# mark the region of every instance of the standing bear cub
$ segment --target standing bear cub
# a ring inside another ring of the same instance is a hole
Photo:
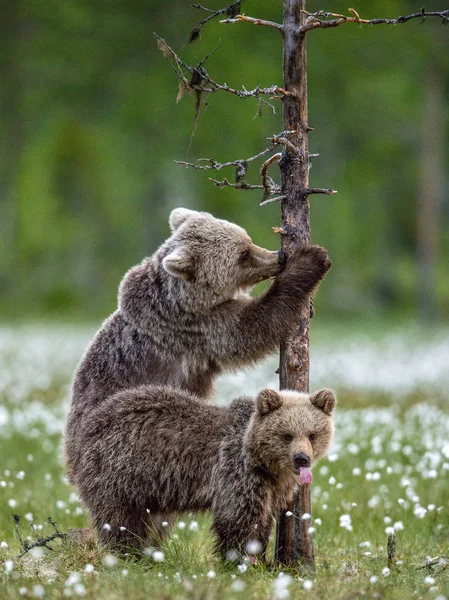
[[[311,480],[310,467],[327,452],[333,433],[333,411],[336,401],[333,390],[323,389],[312,395],[289,391],[262,390],[255,401],[245,398],[236,399],[227,407],[205,405],[201,400],[182,391],[160,386],[142,386],[113,395],[86,416],[81,438],[83,453],[74,468],[79,494],[86,506],[102,541],[125,546],[143,547],[150,531],[162,520],[164,515],[171,512],[212,510],[217,549],[225,556],[232,552],[245,552],[249,542],[256,541],[264,554],[274,519],[289,505],[300,484]]]
[[[118,391],[145,384],[166,385],[185,390],[203,398],[211,396],[213,380],[222,370],[238,368],[253,363],[274,351],[299,322],[301,308],[308,300],[331,265],[326,251],[318,246],[307,247],[288,259],[284,269],[285,258],[281,253],[269,251],[255,245],[242,228],[206,213],[177,208],[170,215],[171,236],[154,254],[126,274],[120,286],[118,308],[106,321],[89,346],[76,372],[73,385],[71,406],[65,437],[68,474],[74,484],[73,469],[83,450],[79,440],[84,419],[93,408]],[[266,293],[258,298],[251,298],[248,293],[251,286],[275,275],[275,281]]]

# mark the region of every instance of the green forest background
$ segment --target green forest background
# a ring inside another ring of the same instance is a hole
[[[208,180],[209,173],[174,165],[174,159],[193,161],[204,156],[223,161],[252,156],[267,146],[266,138],[282,130],[282,102],[274,100],[277,115],[264,105],[259,117],[257,99],[244,99],[218,92],[207,96],[195,135],[191,137],[195,99],[187,94],[176,104],[178,81],[169,61],[159,52],[152,32],[157,32],[187,63],[194,63],[221,43],[220,50],[207,61],[210,77],[233,87],[282,84],[282,52],[280,35],[274,30],[243,24],[221,25],[215,20],[204,27],[200,41],[187,46],[188,34],[206,14],[192,8],[189,1],[119,0],[20,0],[1,2],[0,69],[0,309],[4,319],[50,316],[95,319],[115,309],[117,286],[125,270],[153,252],[168,234],[168,213],[177,205],[206,210],[245,226],[256,243],[275,250],[280,242],[270,228],[279,224],[279,204],[259,208],[260,193],[215,188]],[[320,154],[311,171],[311,185],[338,189],[336,196],[312,196],[312,241],[328,247],[334,266],[317,300],[320,311],[335,316],[378,313],[437,319],[449,319],[449,186],[448,167],[449,29],[430,17],[423,25],[417,20],[398,26],[363,27],[349,24],[308,34],[310,120],[309,151]],[[368,3],[359,0],[354,6],[363,18],[394,17],[421,9],[417,1],[382,0]],[[242,4],[245,14],[281,21],[282,0],[247,0]],[[347,12],[348,1],[309,0],[308,9]],[[426,3],[426,10],[445,10],[449,5],[443,1]],[[260,163],[249,169],[247,180],[256,184]],[[209,7],[219,9],[225,2],[210,0]],[[218,174],[233,178],[233,170]]]

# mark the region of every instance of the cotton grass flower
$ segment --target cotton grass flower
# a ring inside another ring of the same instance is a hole
[[[350,532],[354,531],[353,530],[351,522],[351,518],[349,514],[344,514],[339,517],[339,521],[340,527],[345,529]]]
[[[157,550],[152,553],[152,559],[156,562],[162,562],[165,560],[165,556],[163,552]]]
[[[386,567],[382,569],[382,574],[384,577],[388,577],[390,574],[390,569],[387,567]]]
[[[114,555],[110,554],[106,554],[103,559],[103,564],[108,567],[114,567],[117,563],[117,559]]]
[[[273,580],[272,585],[274,598],[277,600],[284,600],[289,597],[289,592],[288,588],[292,582],[292,577],[283,573],[280,573],[277,578]]]

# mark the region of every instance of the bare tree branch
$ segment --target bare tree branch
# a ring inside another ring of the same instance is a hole
[[[180,80],[180,86],[177,98],[177,102],[181,99],[185,91],[191,92],[212,93],[217,91],[221,91],[233,94],[243,99],[251,97],[260,98],[262,96],[268,96],[272,99],[281,99],[287,96],[293,96],[295,93],[289,92],[278,86],[274,85],[267,87],[258,86],[252,90],[246,90],[243,86],[242,90],[235,89],[225,84],[220,84],[211,78],[203,65],[208,58],[218,50],[218,47],[210,53],[195,66],[189,65],[182,61],[169,45],[154,32],[158,45],[164,56],[173,60],[175,71]],[[183,70],[190,74],[189,78],[184,74]]]
[[[203,26],[208,22],[218,16],[225,14],[232,18],[240,12],[243,0],[237,0],[236,2],[225,7],[221,9],[215,11],[199,4],[192,4],[191,7],[210,13],[208,17],[204,18],[198,25],[190,34],[189,39],[189,43],[196,41],[200,36],[200,32]]]
[[[282,146],[292,154],[297,157],[300,153],[299,148],[292,143],[287,137],[296,132],[287,130],[268,138],[271,143],[267,148],[253,156],[246,159],[238,159],[222,163],[219,162],[213,158],[201,158],[195,163],[176,160],[174,163],[201,170],[213,170],[220,171],[226,168],[235,167],[235,182],[231,183],[226,177],[221,180],[210,178],[208,179],[218,187],[231,187],[235,189],[246,190],[263,190],[263,195],[260,206],[283,200],[285,196],[280,196],[281,188],[268,174],[268,167],[275,162],[279,162],[282,157],[282,152],[275,153],[263,163],[260,170],[261,184],[251,184],[244,181],[244,178],[247,173],[249,164],[273,151],[277,146]],[[311,188],[303,191],[302,196],[305,197],[312,194],[324,194],[329,195],[337,193],[333,189]],[[308,159],[318,156],[318,154],[309,154]],[[274,199],[269,197],[275,195]]]
[[[222,181],[211,178],[208,179],[218,187],[231,187],[235,189],[246,190],[252,190],[259,189],[257,190],[264,189],[262,185],[249,184],[243,181],[236,183],[230,183],[226,177]]]
[[[20,515],[13,514],[16,533],[20,544],[23,550],[16,558],[19,559],[32,549],[36,547],[44,547],[51,551],[53,549],[47,544],[57,538],[62,539],[66,539],[66,534],[59,531],[56,524],[51,517],[48,518],[48,522],[54,529],[56,532],[44,538],[39,536],[32,521],[28,522],[35,536],[37,541],[31,544],[27,539],[23,540],[20,534],[19,526],[20,524]]]
[[[352,16],[348,16],[340,14],[322,11],[318,11],[314,13],[309,13],[304,11],[307,16],[305,24],[300,29],[302,33],[313,29],[322,28],[336,27],[345,23],[354,23],[372,25],[384,24],[393,25],[401,24],[416,18],[421,18],[423,23],[426,17],[436,17],[440,18],[443,25],[449,24],[449,10],[439,11],[426,11],[424,7],[420,11],[406,16],[400,16],[396,18],[390,19],[379,18],[375,19],[362,19],[354,8],[348,9]]]
[[[270,157],[267,161],[264,162],[261,168],[260,173],[262,180],[262,184],[264,191],[264,199],[275,194],[280,192],[280,186],[275,183],[272,178],[268,176],[268,167],[274,162],[279,162],[282,156],[282,152],[279,152]]]
[[[334,195],[334,194],[338,193],[337,191],[332,189],[332,188],[309,188],[305,190],[304,189],[303,196],[308,196],[314,194]]]
[[[220,21],[220,23],[224,24],[228,23],[247,22],[256,25],[274,28],[282,32],[283,30],[283,26],[275,22],[270,21],[251,17],[240,14],[238,14],[233,17],[228,18]]]

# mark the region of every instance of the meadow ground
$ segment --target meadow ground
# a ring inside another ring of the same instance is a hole
[[[124,560],[99,547],[71,546],[56,539],[52,551],[39,549],[16,559],[21,550],[14,528],[12,513],[22,515],[21,535],[32,535],[26,520],[32,519],[39,535],[53,532],[45,520],[51,515],[62,531],[87,525],[87,518],[74,492],[65,479],[62,466],[61,437],[71,375],[93,330],[68,325],[0,327],[0,599],[81,597],[95,599],[245,599],[322,598],[328,600],[364,597],[382,599],[449,598],[449,533],[449,330],[425,333],[413,328],[383,330],[375,327],[361,329],[315,323],[313,328],[311,390],[324,386],[334,387],[339,395],[335,442],[327,459],[314,470],[312,530],[315,543],[317,570],[315,574],[268,565],[224,565],[213,555],[208,516],[183,515],[160,553]],[[249,372],[222,377],[217,388],[217,402],[257,391],[260,387],[277,385],[274,359]],[[397,542],[396,565],[387,564],[387,535],[394,528]],[[442,559],[425,567],[428,557]]]

